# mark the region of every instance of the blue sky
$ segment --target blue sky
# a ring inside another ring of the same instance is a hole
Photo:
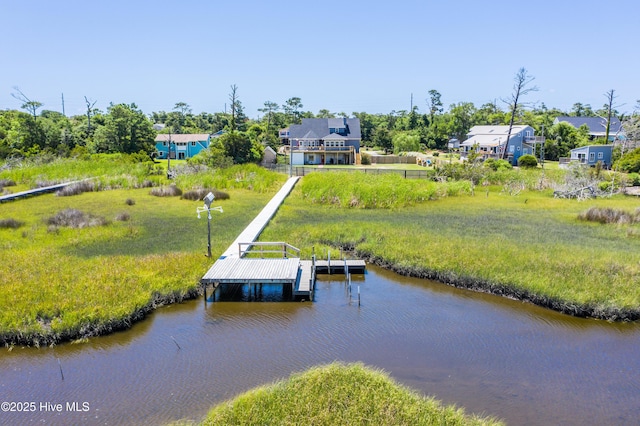
[[[195,113],[224,111],[231,85],[235,83],[246,114],[254,119],[267,99],[282,104],[290,97],[300,97],[305,110],[317,111],[386,113],[410,108],[411,99],[424,113],[429,89],[439,90],[444,106],[467,101],[479,105],[511,96],[515,74],[521,66],[527,69],[539,90],[526,96],[525,101],[568,110],[577,101],[599,109],[606,101],[604,94],[614,88],[619,112],[631,111],[640,97],[640,66],[638,22],[640,6],[637,0],[605,1],[540,0],[535,2],[493,1],[323,1],[183,0],[179,2],[122,0],[99,2],[69,0],[62,2],[0,0],[0,59],[0,109],[19,109],[20,103],[10,95],[16,86],[32,99],[44,103],[44,108],[60,111],[63,92],[66,115],[82,114],[85,108],[84,95],[105,111],[109,103],[134,102],[146,113],[163,110],[170,111],[177,102],[187,102]]]

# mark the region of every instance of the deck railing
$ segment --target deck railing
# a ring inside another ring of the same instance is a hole
[[[297,248],[285,242],[250,242],[248,243],[238,243],[239,253],[239,257],[259,256],[260,258],[271,257],[275,254],[283,258],[300,258],[300,249]]]

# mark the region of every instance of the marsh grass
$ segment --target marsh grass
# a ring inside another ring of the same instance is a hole
[[[445,406],[435,399],[423,396],[397,383],[382,371],[357,364],[333,364],[315,367],[274,384],[253,389],[231,400],[212,408],[202,425],[261,425],[265,424],[298,425],[306,424],[319,425],[496,425],[503,424],[497,419],[466,415],[463,409],[452,406]]]
[[[131,218],[130,214],[127,212],[121,212],[117,214],[115,218],[116,221],[129,221]]]
[[[330,205],[340,207],[368,209],[377,208],[398,208],[444,197],[471,193],[472,189],[471,183],[463,181],[447,183],[438,183],[426,180],[416,180],[406,179],[397,174],[367,175],[359,173],[341,172],[332,172],[330,173],[313,173],[305,177],[300,185],[303,198],[313,204]]]
[[[286,179],[285,175],[279,174],[268,170],[253,164],[238,165],[223,169],[218,169],[214,170],[208,169],[195,174],[190,174],[178,175],[175,180],[176,184],[182,188],[215,188],[219,190],[245,189],[257,193],[273,192],[280,188],[280,187]]]
[[[174,184],[169,185],[161,187],[155,187],[151,189],[150,194],[151,195],[159,197],[173,197],[182,195],[182,190]]]
[[[0,230],[1,228],[8,229],[17,229],[24,225],[24,222],[12,218],[8,218],[6,219],[0,219]]]
[[[611,208],[591,207],[586,211],[579,214],[578,217],[580,220],[589,221],[605,224],[631,224],[640,222],[640,209],[636,209],[635,212],[631,213],[623,210]]]
[[[56,192],[56,196],[69,196],[78,195],[87,192],[98,191],[100,189],[96,182],[86,180],[84,181],[78,182],[64,187]]]
[[[61,211],[46,220],[47,225],[57,227],[83,228],[87,227],[108,225],[109,221],[102,217],[91,215],[76,209],[72,209],[68,208]]]
[[[332,204],[309,203],[303,180],[295,189],[261,237],[263,241],[283,240],[303,249],[303,257],[309,257],[312,246],[320,256],[339,247],[355,250],[356,254],[378,264],[403,274],[435,279],[453,285],[515,297],[571,314],[618,320],[640,319],[640,239],[637,225],[622,225],[615,227],[604,227],[577,220],[578,214],[586,209],[584,204],[575,200],[553,199],[551,191],[524,190],[515,196],[506,195],[499,186],[488,186],[474,196],[463,194],[414,204],[391,211],[387,209],[353,209],[338,203]],[[636,199],[615,196],[608,199],[589,200],[594,207],[633,210],[637,205]],[[328,179],[326,191],[332,191],[337,183]]]
[[[25,224],[18,230],[0,228],[0,345],[22,344],[35,346],[89,337],[127,328],[157,306],[196,296],[199,290],[199,279],[211,265],[211,260],[205,256],[207,244],[207,220],[197,220],[196,209],[202,203],[182,200],[177,197],[156,197],[149,195],[148,189],[119,189],[82,194],[74,197],[57,197],[50,193],[2,205],[0,219],[23,218]],[[216,258],[256,216],[272,196],[273,192],[258,193],[243,189],[228,190],[232,198],[224,201],[224,214],[215,215],[212,225],[212,252]],[[122,212],[122,206],[135,199],[135,213],[126,221],[114,221],[109,226],[75,227],[61,226],[66,223],[87,223],[88,217],[114,218]],[[53,225],[48,225],[47,220],[53,217]]]
[[[207,188],[199,188],[197,189],[188,191],[182,194],[181,198],[186,200],[199,201],[203,200],[206,195],[210,192],[213,194],[216,200],[226,200],[230,198],[229,193],[215,189]]]
[[[93,178],[96,185],[103,189],[120,188],[139,188],[145,181],[152,182],[155,187],[164,182],[163,176],[159,174],[152,162],[130,162],[127,155],[119,154],[95,154],[86,159],[70,159],[58,158],[51,161],[31,163],[25,161],[0,171],[0,180],[10,180],[30,188],[53,185],[58,183]]]

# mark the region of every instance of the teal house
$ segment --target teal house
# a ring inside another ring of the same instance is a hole
[[[156,158],[163,159],[171,158],[172,159],[186,159],[191,158],[203,150],[208,148],[210,144],[211,138],[211,134],[158,134],[155,139],[156,149]]]

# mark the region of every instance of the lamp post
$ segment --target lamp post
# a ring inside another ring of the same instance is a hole
[[[211,204],[215,198],[214,194],[210,191],[204,198],[204,206],[196,208],[198,220],[199,218],[200,220],[202,212],[207,212],[208,224],[208,240],[207,256],[210,257],[212,256],[211,251],[211,227],[210,223],[212,218],[211,211],[218,211],[223,214],[223,210],[221,206],[211,207]]]

